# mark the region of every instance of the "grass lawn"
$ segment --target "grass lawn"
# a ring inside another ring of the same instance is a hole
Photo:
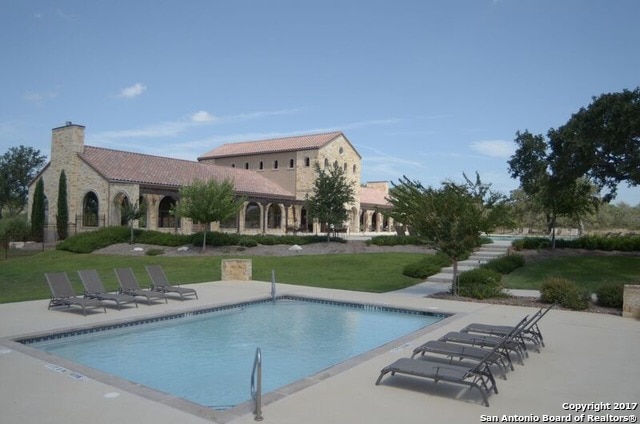
[[[144,267],[149,264],[161,264],[172,281],[179,283],[194,283],[220,280],[220,260],[231,256],[175,257],[151,256],[118,256],[87,254],[77,254],[54,250],[49,250],[29,256],[12,258],[0,262],[0,303],[40,299],[49,299],[50,293],[44,276],[45,272],[65,271],[69,276],[78,295],[82,294],[82,287],[76,271],[84,269],[96,269],[108,290],[114,291],[119,287],[112,268],[132,267],[141,286],[146,287],[150,282]],[[415,253],[369,253],[363,254],[310,255],[290,256],[241,256],[252,260],[253,280],[271,281],[271,271],[275,270],[277,282],[319,287],[374,292],[383,292],[400,289],[416,284],[419,280],[402,275],[402,269],[407,264],[419,260],[425,254]]]
[[[640,256],[568,256],[547,259],[528,264],[503,277],[503,281],[507,287],[514,289],[538,289],[546,277],[554,276],[566,278],[573,281],[586,290],[593,292],[600,286],[606,283],[625,284],[640,284]]]

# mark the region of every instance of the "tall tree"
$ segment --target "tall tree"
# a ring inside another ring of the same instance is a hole
[[[0,218],[2,218],[5,207],[9,216],[14,216],[22,212],[26,206],[28,194],[28,186],[44,164],[46,157],[41,154],[39,150],[21,145],[18,147],[12,147],[0,157]]]
[[[134,221],[139,219],[146,215],[146,207],[144,203],[137,202],[133,204],[126,199],[120,204],[120,206],[122,219],[127,223],[127,225],[130,229],[130,244],[133,244],[134,240],[134,232],[133,225]]]
[[[234,183],[230,180],[226,180],[219,182],[214,179],[207,181],[194,180],[192,184],[179,188],[180,198],[174,211],[177,215],[189,218],[198,223],[207,224],[217,221],[224,221],[236,215],[244,203],[245,199],[236,197],[234,193]],[[207,231],[205,228],[203,239],[202,251],[206,250],[206,237]]]
[[[306,195],[306,203],[309,215],[327,226],[327,241],[330,241],[330,233],[329,228],[341,225],[349,219],[349,211],[347,205],[354,202],[355,198],[355,190],[352,183],[350,183],[341,167],[337,166],[333,166],[322,169],[317,162],[315,168],[317,176],[313,186],[311,196]]]
[[[603,94],[598,97],[593,97],[592,102],[588,107],[582,108],[569,119],[567,123],[556,130],[552,129],[548,134],[550,140],[551,160],[554,165],[554,173],[561,176],[563,180],[586,177],[601,190],[606,189],[602,199],[607,202],[613,200],[617,193],[617,187],[622,181],[633,187],[640,184],[640,86],[632,91],[626,89],[621,92]]]
[[[32,235],[36,241],[43,241],[45,218],[45,200],[43,179],[41,177],[36,183],[32,205],[31,218],[31,231]]]
[[[480,238],[482,233],[491,231],[497,226],[505,223],[507,206],[505,197],[490,190],[490,186],[482,183],[476,174],[476,182],[471,181],[465,175],[465,184],[459,184],[449,181],[443,182],[440,188],[425,187],[418,181],[413,181],[404,176],[391,190],[389,200],[393,207],[391,215],[396,220],[410,226],[422,237],[429,241],[434,247],[448,256],[452,262],[454,273],[452,287],[452,292],[457,295],[458,261],[480,244]]]
[[[65,171],[63,169],[60,174],[58,188],[57,211],[56,220],[57,234],[59,239],[62,240],[66,239],[68,235],[68,226],[69,218],[67,194],[67,183]]]
[[[527,131],[522,133],[518,131],[514,140],[517,146],[516,151],[508,162],[511,177],[520,179],[521,188],[530,202],[537,205],[544,214],[548,231],[552,237],[552,246],[555,246],[555,230],[558,218],[563,216],[572,219],[578,226],[584,217],[596,211],[599,203],[593,185],[583,178],[576,178],[572,175],[556,171],[562,168],[557,161],[557,157],[552,154],[543,135],[534,135]]]

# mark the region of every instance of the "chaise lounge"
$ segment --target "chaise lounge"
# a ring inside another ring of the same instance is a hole
[[[149,305],[151,305],[151,299],[164,299],[165,303],[167,303],[167,299],[165,293],[155,290],[141,289],[131,268],[116,268],[114,271],[117,277],[120,287],[121,287],[120,292],[126,294],[133,296],[144,297],[146,298]]]
[[[488,360],[491,356],[496,354],[503,344],[510,340],[514,333],[524,325],[524,319],[508,336],[503,338],[491,350],[487,349],[487,355],[475,365],[453,364],[445,364],[440,360],[424,356],[417,358],[401,358],[381,370],[380,374],[375,384],[379,385],[383,376],[389,373],[392,375],[401,374],[433,380],[435,384],[441,381],[453,384],[464,385],[478,390],[482,396],[483,402],[487,407],[489,406],[488,397],[492,391],[497,394],[498,390]]]
[[[539,328],[538,323],[549,311],[556,304],[552,303],[546,308],[542,308],[532,316],[531,320],[525,327],[522,332],[522,337],[525,339],[530,341],[536,348],[539,353],[540,351],[539,346],[545,347],[542,334]],[[513,326],[497,325],[478,323],[472,323],[463,328],[460,332],[468,333],[483,334],[497,336],[503,336],[508,333],[513,329]]]
[[[145,267],[151,279],[153,289],[159,291],[166,293],[176,293],[180,295],[180,299],[184,301],[184,296],[193,296],[197,299],[199,298],[195,289],[180,287],[169,282],[169,281],[160,265],[149,265]]]
[[[138,306],[136,298],[132,295],[120,293],[110,293],[106,291],[102,282],[96,270],[81,270],[77,272],[85,289],[85,297],[96,299],[103,301],[111,301],[115,302],[119,310],[121,310],[121,304],[134,303],[137,309]]]
[[[56,306],[67,306],[69,307],[73,305],[80,306],[85,317],[87,308],[102,308],[106,314],[106,307],[100,300],[78,297],[75,293],[66,272],[55,272],[53,273],[44,273],[51,292],[51,299],[48,306],[48,310]]]

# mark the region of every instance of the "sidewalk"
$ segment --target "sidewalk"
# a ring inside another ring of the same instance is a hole
[[[393,293],[414,296],[426,297],[438,293],[450,291],[453,278],[453,267],[445,267],[438,273],[427,278],[424,282],[402,289],[393,292]],[[482,246],[478,249],[467,259],[458,263],[458,273],[477,268],[482,264],[492,259],[505,255],[511,245],[510,241],[498,240],[491,244]],[[541,293],[537,290],[517,290],[509,289],[505,292],[511,296],[534,297],[539,297]]]

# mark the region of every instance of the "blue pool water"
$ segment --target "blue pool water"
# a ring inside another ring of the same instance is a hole
[[[420,313],[409,313],[362,306],[330,304],[297,300],[279,300],[275,302],[264,302],[213,312],[141,325],[30,343],[33,347],[191,401],[214,408],[228,408],[250,399],[250,379],[256,348],[261,348],[263,361],[263,392],[268,392],[306,377],[440,320],[445,316]]]

